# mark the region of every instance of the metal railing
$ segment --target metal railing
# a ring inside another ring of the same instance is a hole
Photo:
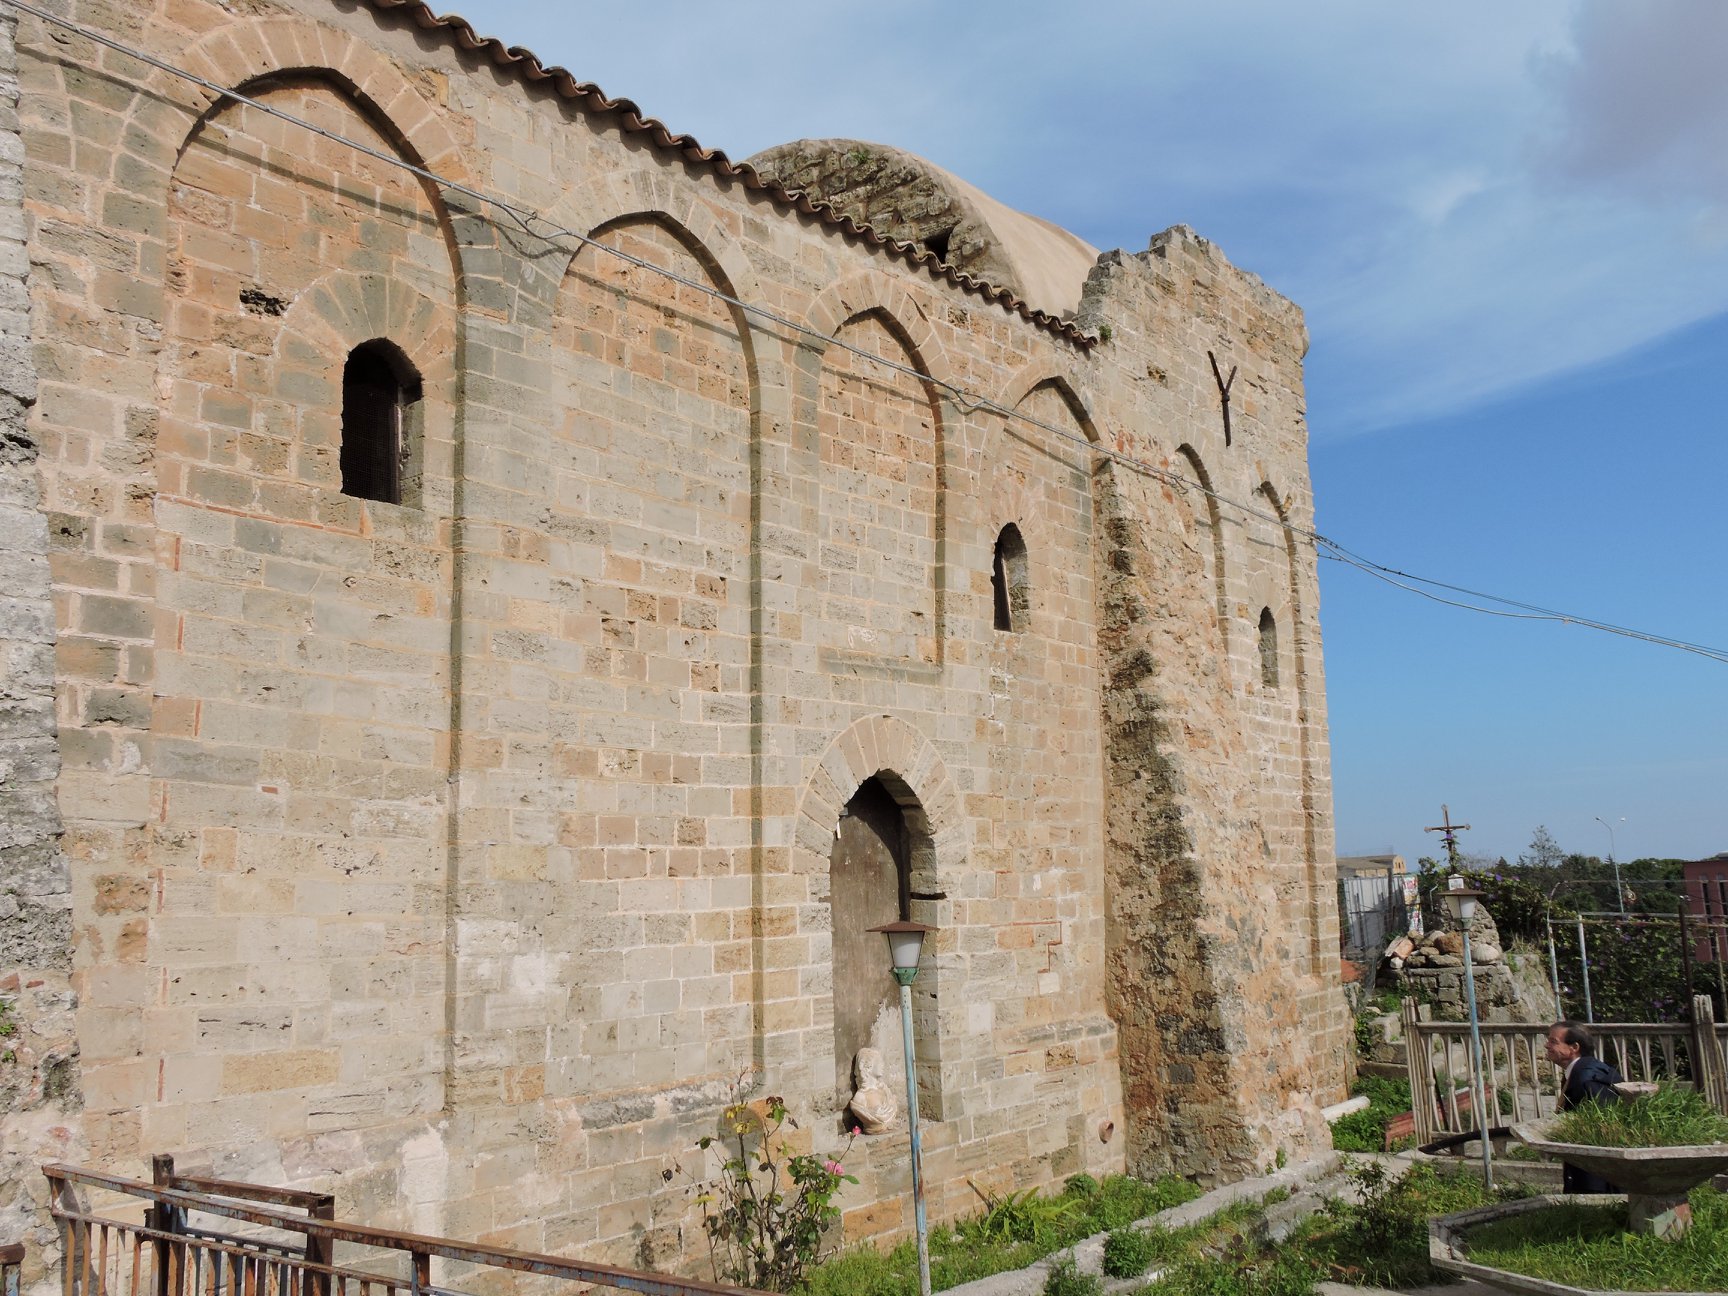
[[[1717,1026],[1709,997],[1695,996],[1693,1023],[1592,1023],[1600,1055],[1629,1080],[1682,1079],[1694,1083],[1720,1112],[1728,1115],[1728,1026]],[[1417,1143],[1424,1144],[1479,1128],[1482,1121],[1470,1109],[1472,1066],[1468,1023],[1418,1020],[1416,1001],[1406,999],[1401,1010]],[[1488,1074],[1485,1092],[1494,1096],[1489,1124],[1538,1119],[1558,1111],[1560,1071],[1544,1058],[1547,1023],[1480,1023]]]
[[[62,1296],[466,1296],[455,1287],[433,1284],[433,1260],[445,1261],[455,1276],[444,1281],[469,1281],[488,1296],[511,1287],[517,1274],[659,1296],[762,1296],[749,1289],[340,1222],[334,1218],[333,1199],[327,1195],[174,1174],[171,1157],[153,1158],[153,1184],[55,1163],[42,1167],[51,1187],[51,1212],[62,1232]],[[80,1199],[79,1189],[148,1202],[142,1225],[103,1215]],[[365,1262],[396,1271],[388,1274],[335,1263],[337,1243],[370,1249]],[[248,1228],[243,1234],[192,1223],[197,1215]]]
[[[0,1296],[19,1296],[21,1283],[21,1268],[24,1258],[24,1249],[23,1244],[14,1244],[0,1245]]]

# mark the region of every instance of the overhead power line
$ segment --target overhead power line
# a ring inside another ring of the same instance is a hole
[[[539,212],[473,186],[450,179],[406,159],[318,125],[85,26],[21,0],[0,0],[1,4],[68,31],[157,70],[193,83],[220,97],[242,104],[494,210],[527,235],[555,245],[564,240],[602,253],[720,301],[747,314],[830,347],[838,347],[858,357],[946,392],[964,413],[983,411],[1041,430],[1086,451],[1185,491],[1193,490],[1246,516],[1254,517],[1313,542],[1319,556],[1342,563],[1396,587],[1448,606],[1498,617],[1568,624],[1702,656],[1728,665],[1728,650],[1694,643],[1470,589],[1395,569],[1358,555],[1316,531],[1218,491],[1201,482],[1090,440],[1080,432],[1047,422],[935,376],[821,332],[760,305],[742,300],[709,283],[692,279],[545,218]]]

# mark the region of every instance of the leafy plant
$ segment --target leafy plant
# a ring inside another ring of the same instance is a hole
[[[1042,1197],[1035,1188],[997,1196],[971,1185],[985,1203],[986,1209],[982,1217],[961,1227],[963,1236],[969,1229],[981,1240],[994,1243],[1013,1242],[1041,1243],[1058,1238],[1063,1220],[1080,1212],[1081,1202],[1075,1197]]]
[[[14,1003],[11,999],[0,997],[0,1041],[7,1041],[16,1035],[17,1027],[14,1015]],[[0,1047],[0,1064],[9,1064],[16,1061],[16,1052],[8,1043]]]
[[[1363,1076],[1352,1085],[1352,1093],[1370,1098],[1369,1108],[1343,1116],[1332,1125],[1333,1146],[1339,1150],[1377,1153],[1384,1150],[1386,1131],[1391,1121],[1411,1110],[1412,1101],[1408,1080]]]
[[[780,1097],[769,1097],[761,1109],[739,1102],[725,1107],[721,1118],[723,1135],[699,1138],[698,1146],[704,1153],[718,1144],[728,1155],[713,1186],[698,1195],[716,1281],[786,1293],[800,1285],[807,1268],[819,1261],[825,1232],[841,1215],[833,1200],[842,1183],[858,1183],[839,1161],[795,1152],[779,1137],[783,1126],[797,1127]]]
[[[1064,1256],[1054,1264],[1047,1275],[1043,1288],[1044,1296],[1101,1296],[1102,1284],[1098,1276],[1080,1272],[1072,1256]]]
[[[1602,1147],[1667,1147],[1728,1143],[1728,1118],[1717,1113],[1699,1091],[1665,1082],[1653,1093],[1628,1101],[1586,1102],[1560,1116],[1550,1130],[1554,1141]]]
[[[1356,1014],[1353,1024],[1353,1031],[1356,1049],[1358,1056],[1365,1059],[1372,1056],[1381,1039],[1379,1019],[1382,1015],[1373,1005],[1365,1007]]]
[[[1069,1177],[1065,1182],[1063,1191],[1066,1195],[1084,1198],[1096,1197],[1100,1190],[1100,1183],[1091,1174],[1079,1173]]]
[[[1158,1239],[1151,1233],[1129,1225],[1112,1231],[1106,1235],[1103,1247],[1102,1268],[1106,1275],[1117,1278],[1135,1277],[1145,1272],[1158,1254]]]

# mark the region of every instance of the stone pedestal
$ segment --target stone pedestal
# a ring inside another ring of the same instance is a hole
[[[1456,967],[1404,968],[1397,973],[1397,983],[1400,993],[1430,1004],[1434,1019],[1464,1021],[1468,1019],[1467,996],[1464,970],[1461,964]],[[1510,971],[1503,962],[1474,967],[1479,1018],[1483,1022],[1510,1022],[1519,1019],[1514,1009],[1517,998],[1516,988]]]
[[[1668,1239],[1682,1237],[1692,1225],[1692,1212],[1687,1199],[1691,1190],[1728,1169],[1728,1144],[1690,1146],[1613,1148],[1555,1142],[1549,1136],[1553,1119],[1517,1125],[1513,1134],[1530,1148],[1604,1178],[1627,1195],[1630,1231]]]

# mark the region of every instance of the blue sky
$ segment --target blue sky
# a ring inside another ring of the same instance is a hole
[[[464,0],[460,11],[484,32],[520,44],[737,159],[795,137],[844,136],[893,144],[930,158],[1008,203],[1065,225],[1098,246],[1138,249],[1169,224],[1188,223],[1307,310],[1310,433],[1320,531],[1356,552],[1403,570],[1696,643],[1728,649],[1728,547],[1722,495],[1728,479],[1728,9],[1723,0],[1466,0],[1440,7],[1365,0],[1045,3],[887,0],[868,6],[674,0],[634,7]],[[1322,610],[1340,851],[1430,852],[1441,802],[1474,826],[1465,848],[1515,857],[1542,823],[1569,849],[1606,854],[1610,820],[1620,857],[1712,854],[1728,847],[1728,664],[1568,625],[1501,619],[1441,606],[1329,562],[1322,567]]]

